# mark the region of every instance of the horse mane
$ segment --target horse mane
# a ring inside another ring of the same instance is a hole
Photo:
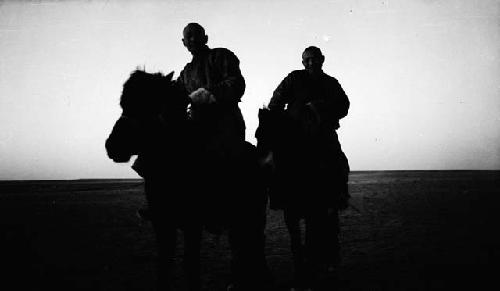
[[[172,80],[173,72],[165,76],[161,72],[149,73],[141,69],[137,69],[132,72],[126,82],[124,83],[122,93],[120,99],[120,105],[125,115],[146,116],[161,112],[161,111],[167,103],[177,102],[176,98],[167,98],[173,95],[179,96],[178,92],[174,92],[174,83]]]

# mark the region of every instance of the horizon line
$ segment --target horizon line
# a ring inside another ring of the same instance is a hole
[[[64,179],[0,179],[0,182],[36,182],[65,181],[69,182],[80,181],[84,182],[87,181],[107,181],[112,180],[127,181],[131,181],[144,180],[140,177],[135,178],[115,177],[108,177],[106,178],[86,178]],[[453,170],[356,170],[350,171],[350,174],[366,173],[383,172],[500,172],[500,169],[457,169]]]

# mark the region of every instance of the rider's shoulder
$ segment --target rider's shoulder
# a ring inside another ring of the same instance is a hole
[[[217,57],[232,57],[237,58],[235,54],[229,49],[221,47],[216,47],[218,48],[211,48],[210,50],[210,54]]]
[[[286,79],[293,80],[298,80],[303,79],[307,77],[307,71],[303,70],[292,70],[286,77]]]

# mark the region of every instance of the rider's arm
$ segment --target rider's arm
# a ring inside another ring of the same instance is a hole
[[[241,99],[245,90],[245,81],[240,70],[238,58],[230,50],[219,48],[215,49],[214,67],[221,78],[221,81],[211,85],[206,89],[214,95],[217,103],[222,104],[237,104]]]

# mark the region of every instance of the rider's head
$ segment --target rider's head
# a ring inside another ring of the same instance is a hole
[[[303,63],[305,69],[311,74],[317,74],[322,72],[322,66],[324,62],[325,58],[319,48],[314,46],[308,46],[304,51],[302,55],[302,65]]]
[[[208,41],[208,37],[205,33],[204,28],[200,24],[196,23],[190,23],[183,29],[183,38],[182,40],[184,45],[190,53],[194,55],[201,51],[206,45]]]

